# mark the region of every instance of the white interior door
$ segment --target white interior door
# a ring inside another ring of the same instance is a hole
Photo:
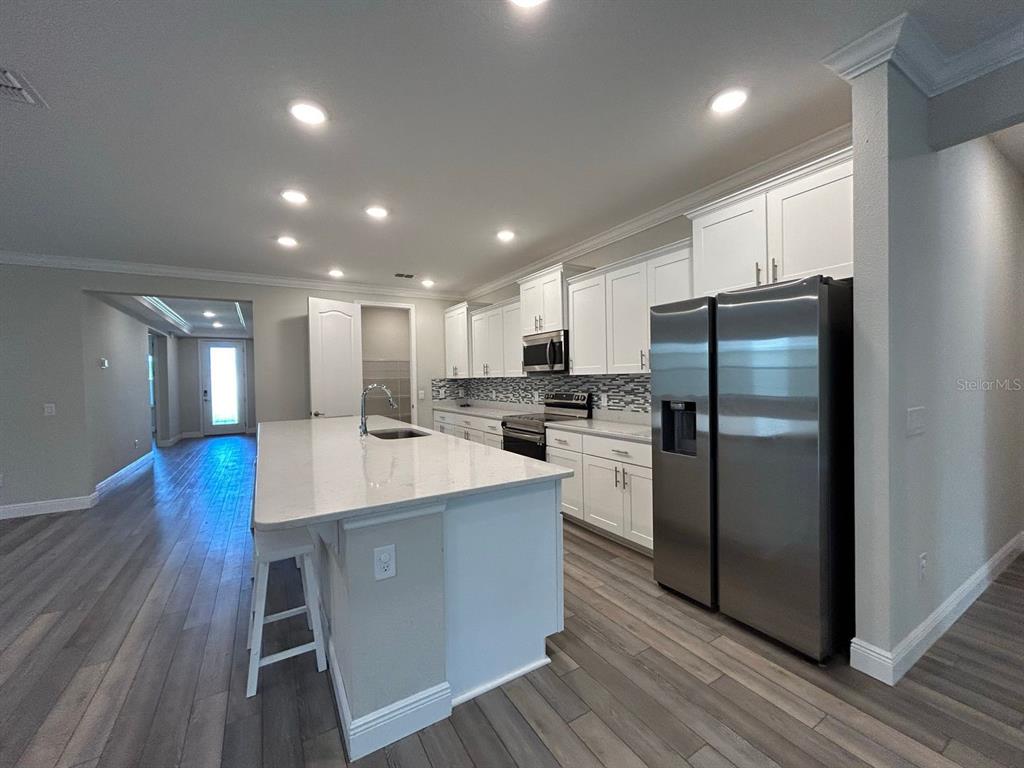
[[[245,348],[243,341],[230,341],[201,340],[199,345],[201,376],[202,431],[204,435],[214,435],[244,433],[247,427]]]
[[[357,304],[319,298],[309,297],[309,371],[311,412],[314,417],[352,416],[358,413],[362,381],[361,319],[360,308]]]

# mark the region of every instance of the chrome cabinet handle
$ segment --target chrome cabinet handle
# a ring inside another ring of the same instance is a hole
[[[562,444],[566,444],[569,442],[565,439],[556,437],[555,439],[554,437],[555,442],[557,442]]]
[[[761,266],[759,262],[755,262],[755,285],[759,286],[761,284],[760,280],[761,270]]]
[[[640,352],[640,365],[641,369],[643,369],[645,365],[645,353],[643,349],[641,349]]]
[[[543,320],[543,316],[541,315],[539,316],[538,317],[538,328],[539,330],[543,330],[543,324],[544,326]]]
[[[773,256],[772,261],[772,282],[778,282],[778,268],[777,261]]]
[[[623,466],[622,473],[622,486],[624,490],[628,487],[627,484],[627,473],[624,467]]]
[[[619,468],[617,465],[614,469],[615,475],[615,487],[619,487]]]
[[[611,452],[618,455],[629,456],[630,454],[628,450],[612,448]]]

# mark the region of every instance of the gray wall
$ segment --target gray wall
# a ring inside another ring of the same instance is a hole
[[[156,335],[155,340],[155,384],[157,407],[157,441],[167,441],[180,436],[180,407],[178,363],[178,338]]]
[[[364,306],[361,312],[362,334],[362,352],[364,361],[410,360],[409,311],[401,308]]]
[[[151,450],[151,416],[148,391],[148,327],[90,294],[84,298],[81,357],[84,373],[84,402],[88,452],[91,462],[91,481],[94,485]],[[99,368],[98,360],[105,357],[109,362],[109,368]],[[75,356],[66,361],[70,369],[74,364]]]
[[[85,290],[148,295],[161,295],[253,301],[254,314],[254,396],[257,421],[305,418],[309,417],[307,297],[311,295],[343,300],[394,301],[390,296],[358,295],[343,290],[314,290],[72,270],[0,265],[0,385],[4,394],[0,401],[0,471],[5,475],[0,504],[87,495],[93,491],[94,475],[86,431],[84,367],[81,363],[84,339],[92,332],[85,324]],[[417,322],[418,380],[425,383],[443,373],[443,309],[452,302],[428,299],[400,299],[415,305]],[[418,402],[416,421],[428,426],[431,419],[430,401]],[[56,402],[59,415],[47,419],[42,416],[42,403]],[[179,345],[179,373],[189,355],[183,343]],[[182,430],[187,430],[184,412],[180,414]],[[181,406],[188,400],[181,389]]]
[[[928,143],[928,102],[901,73],[885,64],[854,81],[855,176],[855,239],[857,279],[855,322],[857,441],[857,637],[889,651],[1024,527],[1024,411],[1021,391],[970,391],[968,382],[1021,378],[1024,358],[1024,180],[986,137],[934,153]],[[925,407],[927,429],[923,435],[907,436],[907,408]],[[928,566],[923,576],[919,570],[920,553],[927,553]]]

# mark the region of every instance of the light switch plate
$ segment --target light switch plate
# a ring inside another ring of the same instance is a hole
[[[907,409],[906,435],[909,437],[924,434],[926,430],[925,407],[912,407]]]
[[[421,401],[425,399],[425,391],[421,389],[419,390],[418,391],[418,399]]]

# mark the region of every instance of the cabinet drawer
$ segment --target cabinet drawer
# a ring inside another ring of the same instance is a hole
[[[652,461],[652,454],[650,445],[589,435],[582,435],[582,449],[585,454],[602,457],[626,463],[647,467],[651,467]]]
[[[475,416],[456,414],[454,423],[459,426],[484,432],[489,432],[493,433],[496,431],[500,433],[500,422],[491,419]],[[489,429],[489,426],[495,426],[498,430]]]
[[[548,428],[546,431],[546,439],[549,447],[567,451],[582,452],[582,434],[557,430]]]
[[[446,424],[454,423],[455,415],[449,412],[435,411],[434,414],[434,418],[435,422]]]

